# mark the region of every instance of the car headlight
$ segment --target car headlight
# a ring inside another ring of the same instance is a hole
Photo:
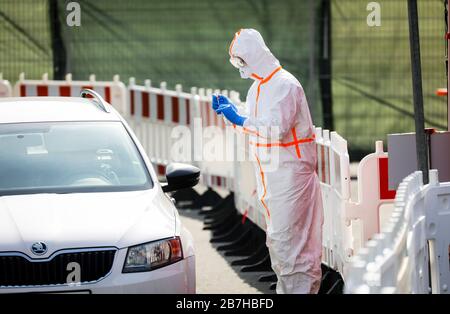
[[[166,239],[147,243],[131,247],[128,250],[126,260],[123,269],[123,273],[140,272],[149,271],[174,263],[183,259],[183,256],[181,242],[179,237],[173,237],[175,238]]]

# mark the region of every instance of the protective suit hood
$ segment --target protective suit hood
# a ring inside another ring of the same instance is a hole
[[[239,57],[244,60],[247,65],[240,70],[246,73],[248,77],[252,77],[254,79],[259,79],[264,78],[280,66],[280,62],[271,52],[266,45],[260,33],[253,29],[242,29],[236,33],[234,38],[230,45],[229,51],[230,57],[233,56]]]

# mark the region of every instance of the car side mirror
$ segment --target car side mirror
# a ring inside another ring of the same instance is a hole
[[[167,166],[166,170],[166,174],[167,184],[162,186],[163,192],[170,192],[187,188],[192,187],[198,184],[200,177],[200,169],[194,166],[186,164],[178,163],[172,163]]]

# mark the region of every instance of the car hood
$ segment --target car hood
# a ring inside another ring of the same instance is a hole
[[[92,247],[113,247],[122,248],[175,235],[176,216],[173,204],[157,187],[150,190],[126,192],[68,194],[43,194],[8,196],[0,197],[0,252],[15,252],[19,251],[33,258],[38,257],[31,252],[31,246],[37,242],[44,242],[48,249],[47,253],[38,258],[44,258],[51,256],[56,250]]]

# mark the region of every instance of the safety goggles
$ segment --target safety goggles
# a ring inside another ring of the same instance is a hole
[[[245,61],[241,58],[236,56],[231,56],[230,59],[230,63],[236,68],[241,68],[246,66],[246,65]]]

